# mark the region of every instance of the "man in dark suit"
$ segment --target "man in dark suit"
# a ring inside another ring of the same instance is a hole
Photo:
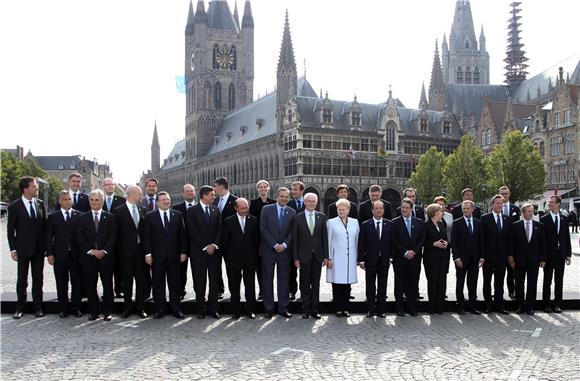
[[[544,215],[541,220],[545,228],[547,252],[547,260],[544,268],[543,299],[546,312],[551,312],[562,313],[561,307],[563,292],[563,281],[565,265],[570,265],[572,252],[570,236],[568,225],[568,219],[560,213],[561,200],[559,196],[553,195],[548,201],[548,205],[550,212]],[[555,287],[554,294],[555,296],[553,304],[550,303],[552,278],[554,279]]]
[[[453,259],[456,270],[456,297],[459,314],[465,314],[465,308],[464,287],[467,276],[467,284],[469,300],[469,310],[474,314],[480,314],[476,307],[477,297],[477,287],[479,268],[483,266],[484,260],[483,256],[482,225],[482,221],[474,217],[474,203],[470,200],[464,200],[462,203],[463,216],[453,221],[451,235],[451,240]]]
[[[116,186],[115,181],[111,178],[104,178],[102,185],[105,197],[103,205],[103,210],[107,212],[112,213],[118,206],[123,205],[127,200],[123,197],[114,194]],[[115,298],[123,298],[123,274],[122,265],[119,256],[115,256],[114,285]]]
[[[199,189],[200,203],[188,209],[185,219],[185,225],[189,242],[189,257],[191,262],[198,313],[198,318],[203,319],[208,313],[213,317],[219,320],[218,301],[220,268],[222,261],[219,249],[222,227],[221,215],[217,206],[213,205],[215,197],[214,189],[210,186],[204,185]],[[207,308],[205,304],[205,294],[208,277],[209,279],[209,291]]]
[[[290,252],[292,241],[292,227],[295,211],[287,206],[290,194],[290,191],[285,187],[280,187],[277,191],[277,203],[274,205],[268,205],[264,206],[261,213],[260,222],[261,241],[259,254],[262,259],[263,282],[264,292],[263,299],[266,312],[266,316],[269,320],[273,316],[275,307],[274,302],[273,287],[274,269],[276,266],[277,276],[278,314],[289,319],[292,315],[288,312],[289,296],[288,280],[290,257]]]
[[[381,199],[372,202],[372,209],[373,217],[362,223],[360,227],[360,232],[358,242],[358,261],[361,268],[365,270],[366,286],[367,311],[367,317],[372,317],[375,315],[385,318],[387,281],[390,262],[393,255],[393,247],[394,243],[393,234],[393,223],[384,217],[384,205]]]
[[[463,205],[464,204],[460,203],[453,207],[452,212],[453,220],[457,220],[464,216],[463,209]],[[473,201],[474,196],[473,192],[471,188],[464,188],[461,193],[462,201],[467,201],[465,200]],[[482,215],[480,207],[474,206],[472,214],[473,218],[480,220]]]
[[[419,219],[412,216],[413,202],[408,198],[403,198],[400,208],[401,215],[393,220],[394,234],[394,243],[393,262],[395,274],[395,294],[397,309],[397,316],[405,316],[405,302],[402,294],[406,294],[406,306],[408,311],[412,316],[416,316],[416,306],[422,253],[425,237],[424,220]]]
[[[132,299],[133,291],[133,279],[135,282],[135,309],[139,318],[146,318],[145,305],[145,291],[146,283],[145,279],[148,269],[144,260],[143,241],[143,236],[145,212],[145,208],[140,205],[142,194],[141,188],[137,186],[129,186],[127,189],[127,199],[125,203],[116,207],[113,211],[117,229],[117,238],[115,254],[115,259],[121,266],[123,281],[124,308],[121,317],[125,318],[129,317],[133,309],[133,303]]]
[[[381,200],[383,203],[384,214],[383,218],[388,220],[392,220],[392,206],[390,202],[385,200],[381,199],[382,191],[381,187],[378,185],[372,185],[369,189],[369,199],[359,205],[358,218],[360,225],[373,217],[372,208],[372,204],[376,201]]]
[[[79,262],[83,268],[86,285],[86,289],[88,300],[89,320],[96,320],[99,316],[99,299],[97,291],[97,283],[100,275],[103,292],[102,312],[106,321],[112,320],[113,296],[113,274],[115,261],[114,250],[117,234],[114,216],[110,213],[103,211],[104,193],[97,188],[89,193],[89,199],[91,210],[78,217],[77,232],[77,237],[79,249]]]
[[[226,177],[219,177],[214,182],[215,199],[213,205],[217,206],[221,214],[222,222],[230,216],[235,214],[235,201],[237,197],[231,194],[229,190],[229,183]],[[222,256],[220,253],[219,280],[219,286],[218,299],[222,299],[225,290],[224,286],[221,260]]]
[[[294,209],[297,214],[305,210],[304,194],[305,186],[303,182],[299,181],[296,181],[291,184],[290,189],[291,194],[292,198],[287,205],[293,209]],[[294,260],[291,255],[291,262],[289,266],[290,270],[289,277],[289,300],[292,301],[296,300],[296,296],[298,289],[298,268],[294,264]]]
[[[157,199],[156,194],[158,190],[158,182],[156,178],[149,178],[145,180],[144,189],[145,196],[141,202],[141,206],[142,206],[146,209],[146,213],[157,209]]]
[[[75,224],[81,213],[72,208],[72,200],[69,192],[65,190],[59,192],[58,201],[62,208],[52,213],[48,217],[46,225],[46,252],[48,263],[53,266],[56,281],[57,293],[60,311],[59,317],[66,318],[70,310],[74,316],[79,317],[83,316],[80,310],[81,304],[81,269],[79,264],[78,251],[74,236],[75,232]],[[69,307],[68,288],[70,278],[71,288],[71,302]]]
[[[327,219],[325,215],[315,210],[318,202],[318,196],[313,193],[307,193],[304,197],[305,210],[295,215],[293,222],[293,231],[292,236],[293,240],[292,247],[293,266],[300,269],[300,289],[302,300],[302,318],[306,319],[310,317],[317,319],[321,318],[319,311],[319,294],[321,271],[323,265],[327,265],[329,256],[328,254]]]
[[[152,268],[152,281],[153,295],[156,307],[155,319],[161,318],[165,315],[166,303],[166,282],[169,288],[170,306],[173,316],[182,320],[184,316],[181,311],[180,298],[180,263],[187,260],[186,247],[186,237],[182,213],[178,211],[170,209],[171,201],[168,192],[159,192],[157,196],[158,209],[146,214],[145,219],[143,238],[144,242],[145,260]]]
[[[520,210],[517,206],[510,202],[510,191],[507,186],[503,186],[499,188],[499,193],[503,198],[504,203],[502,207],[502,214],[508,217],[510,225],[520,219]],[[507,266],[506,277],[506,281],[508,290],[508,294],[511,299],[515,299],[515,280],[514,271],[511,266]]]
[[[195,197],[196,195],[196,191],[195,187],[191,184],[185,184],[182,188],[182,195],[183,201],[179,203],[175,204],[170,208],[177,210],[181,212],[183,217],[185,218],[187,210],[192,207],[196,205]],[[185,261],[181,263],[180,274],[180,299],[183,300],[186,294],[187,275],[188,263],[190,261]],[[189,249],[186,251],[189,252]]]
[[[69,175],[68,183],[69,189],[73,203],[73,209],[77,210],[83,213],[91,210],[89,199],[87,194],[82,192],[81,190],[83,178],[81,174],[77,172],[74,172]],[[56,209],[61,209],[59,204],[57,201]]]
[[[349,187],[345,184],[338,185],[336,192],[338,199],[347,199],[349,196]],[[351,206],[349,210],[349,215],[347,216],[355,219],[358,219],[358,206],[353,201],[349,201]],[[338,216],[336,202],[329,205],[328,210],[328,219],[334,218]]]
[[[237,320],[241,317],[242,311],[242,307],[240,301],[240,286],[242,279],[244,283],[246,304],[246,313],[249,318],[255,319],[256,296],[255,289],[255,277],[260,239],[259,232],[259,223],[257,218],[248,214],[249,208],[248,201],[244,198],[237,198],[235,203],[236,213],[226,218],[223,225],[221,244],[228,275],[228,282],[231,294],[231,306],[234,314],[233,318]]]
[[[423,221],[426,221],[425,215],[424,208],[417,204],[416,190],[413,188],[406,188],[403,192],[403,198],[409,198],[413,203],[413,207],[411,211],[412,217],[417,218]],[[396,217],[401,216],[401,208],[400,206],[396,209],[395,213]]]
[[[11,257],[17,264],[17,277],[16,290],[18,302],[16,311],[12,317],[19,320],[23,314],[27,298],[27,284],[29,267],[32,273],[32,293],[36,317],[44,316],[42,309],[43,291],[42,292],[45,245],[44,236],[46,214],[42,201],[38,200],[38,185],[34,177],[22,177],[19,181],[19,186],[22,196],[10,204],[8,208],[7,234]]]
[[[510,233],[510,249],[508,259],[509,266],[514,269],[516,281],[516,300],[518,307],[516,313],[521,314],[526,312],[530,315],[534,315],[534,306],[536,299],[537,280],[539,267],[545,268],[546,256],[546,249],[544,225],[542,223],[532,220],[534,214],[534,210],[531,204],[525,203],[521,209],[523,219],[512,223]],[[527,290],[524,298],[524,284],[526,280],[527,275]]]
[[[508,238],[510,223],[510,219],[506,216],[502,214],[503,198],[499,195],[495,195],[492,199],[492,212],[483,215],[481,220],[482,224],[483,256],[484,260],[483,269],[483,291],[486,307],[485,313],[490,313],[492,309],[492,295],[491,278],[494,277],[494,306],[497,313],[508,314],[504,307],[503,295],[504,291],[504,282],[509,245]]]

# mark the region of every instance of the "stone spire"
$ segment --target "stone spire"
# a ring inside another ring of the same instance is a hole
[[[455,9],[454,18],[449,38],[449,49],[454,51],[473,50],[477,50],[477,46],[471,9],[469,0],[457,0]]]
[[[277,99],[278,107],[285,105],[288,101],[296,96],[297,92],[297,74],[296,65],[290,31],[288,12],[286,9],[284,30],[277,69]]]
[[[443,72],[439,55],[438,44],[436,39],[434,56],[432,69],[431,78],[429,89],[429,101],[428,105],[430,110],[437,111],[445,111],[445,100],[446,86],[443,77]]]
[[[244,8],[244,12],[242,20],[242,28],[252,27],[253,29],[254,25],[254,21],[253,19],[251,5],[250,0],[246,0]]]
[[[486,40],[484,32],[483,26],[482,24],[479,39],[479,45],[480,51],[485,51],[486,49]]]
[[[194,21],[195,15],[194,17],[193,5],[191,0],[190,0],[189,7],[187,22],[186,27],[186,34],[190,34],[193,33]]]
[[[427,109],[428,107],[428,103],[426,94],[424,80],[422,83],[421,96],[419,104],[419,108],[422,109]]]
[[[157,129],[156,122],[155,120],[153,138],[151,148],[151,171],[154,173],[158,172],[160,168],[160,148]]]
[[[195,14],[194,21],[196,23],[207,23],[208,19],[207,18],[207,14],[205,10],[204,0],[198,0]]]
[[[234,8],[234,13],[233,17],[237,28],[240,29],[239,16],[238,14],[237,1],[235,1]]]

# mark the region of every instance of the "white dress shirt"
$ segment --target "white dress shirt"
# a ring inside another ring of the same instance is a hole
[[[29,200],[27,199],[23,196],[21,196],[23,202],[30,217],[32,217],[30,214],[30,203],[32,200],[32,206],[34,210],[36,216],[38,216],[38,212],[36,203],[36,199],[34,197]]]
[[[373,222],[374,228],[376,231],[377,223],[379,223],[379,238],[383,237],[382,236],[382,219],[379,220],[373,217]]]

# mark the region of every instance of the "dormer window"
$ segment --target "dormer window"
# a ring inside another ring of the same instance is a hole
[[[333,120],[332,114],[332,110],[326,109],[322,111],[322,123],[325,124],[332,124]]]
[[[228,141],[231,140],[233,134],[231,133],[233,132],[227,132],[226,135],[226,137]]]
[[[420,121],[420,132],[427,132],[427,128],[428,124],[427,123],[427,119],[423,118],[421,118]]]
[[[260,118],[259,118],[257,119],[256,120],[256,126],[257,130],[260,130],[263,126],[265,122],[264,119]]]
[[[241,136],[245,136],[243,135],[245,134],[247,130],[247,126],[241,126],[240,128]]]
[[[64,169],[64,165],[63,164],[59,164],[58,168],[59,170],[63,170]]]
[[[357,112],[359,111],[355,112],[352,112],[351,115],[351,125],[353,126],[360,127],[361,125],[361,112]]]
[[[451,128],[451,122],[449,121],[444,121],[443,124],[443,134],[450,134]]]

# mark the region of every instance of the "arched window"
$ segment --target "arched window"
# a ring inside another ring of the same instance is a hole
[[[231,70],[237,70],[237,50],[235,45],[232,45],[231,49],[231,53],[233,60],[233,61],[230,67]]]
[[[472,75],[470,67],[466,67],[465,72],[465,83],[467,84],[471,84],[472,77],[470,76]]]
[[[470,44],[469,40],[465,40],[465,45],[464,43],[465,49],[470,49]]]
[[[456,74],[456,81],[458,84],[463,83],[463,71],[460,65],[457,69]]]
[[[222,106],[221,88],[221,84],[219,81],[215,83],[214,90],[214,104],[215,110],[221,110]]]
[[[486,141],[486,132],[484,129],[481,133],[481,142],[482,146],[485,146],[487,144]]]
[[[230,110],[234,110],[236,107],[236,99],[235,86],[232,84],[230,84],[228,94],[228,109]]]
[[[203,101],[202,108],[206,109],[207,111],[210,107],[211,97],[211,84],[209,81],[204,83],[203,94]]]
[[[478,67],[475,67],[474,71],[473,72],[473,83],[476,84],[480,84],[480,71]]]
[[[217,44],[215,44],[213,48],[213,52],[212,65],[213,69],[218,69],[217,57],[219,50],[219,48]]]
[[[385,149],[388,151],[395,151],[396,143],[396,126],[395,122],[391,121],[388,121],[386,125],[385,142]]]
[[[487,132],[487,143],[488,145],[491,144],[491,129],[488,129]]]

